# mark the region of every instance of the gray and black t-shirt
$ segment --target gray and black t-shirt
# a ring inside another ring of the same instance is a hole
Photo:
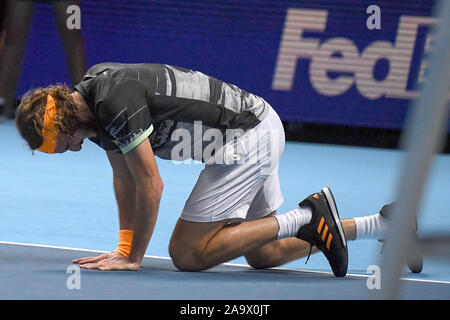
[[[171,150],[179,141],[171,136],[175,129],[183,129],[191,134],[192,144],[201,143],[201,148],[193,148],[190,157],[194,158],[194,150],[202,150],[205,143],[202,139],[202,135],[195,131],[200,127],[202,131],[213,128],[224,133],[228,129],[241,129],[245,131],[254,127],[267,115],[270,106],[261,98],[245,91],[234,85],[226,83],[197,71],[161,64],[136,64],[102,63],[90,68],[80,83],[74,87],[84,98],[97,120],[97,137],[89,139],[105,150],[114,150],[124,153],[129,152],[145,139],[149,138],[155,154],[160,158],[171,159]]]

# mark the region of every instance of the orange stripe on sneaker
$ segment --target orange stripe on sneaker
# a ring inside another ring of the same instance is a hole
[[[317,231],[319,235],[320,234],[324,223],[324,217],[321,218]]]
[[[330,246],[332,238],[332,234],[330,233],[328,236],[328,237],[326,245],[327,249],[330,250]]]
[[[325,227],[324,230],[322,234],[322,241],[324,241],[328,230],[328,227],[325,223]]]

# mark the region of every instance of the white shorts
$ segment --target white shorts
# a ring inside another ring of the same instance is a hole
[[[284,150],[285,136],[282,123],[276,112],[271,107],[266,117],[255,127],[237,139],[237,143],[228,143],[218,152],[224,160],[223,164],[206,164],[200,175],[196,184],[186,202],[180,218],[184,220],[196,222],[213,222],[228,219],[236,219],[251,220],[263,217],[276,210],[281,206],[283,199],[278,176],[278,168],[280,159]]]

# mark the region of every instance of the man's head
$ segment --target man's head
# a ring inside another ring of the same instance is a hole
[[[84,138],[93,136],[91,113],[84,100],[78,92],[73,92],[69,87],[62,85],[55,85],[44,88],[37,88],[25,94],[22,98],[16,114],[16,125],[21,135],[27,142],[31,149],[49,153],[61,153],[68,150],[75,151],[79,151]]]

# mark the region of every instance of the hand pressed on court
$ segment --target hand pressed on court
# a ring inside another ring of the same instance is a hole
[[[138,270],[140,265],[136,262],[130,262],[127,258],[116,252],[110,252],[94,257],[87,257],[74,260],[72,262],[80,264],[80,267],[86,269],[111,270]]]

